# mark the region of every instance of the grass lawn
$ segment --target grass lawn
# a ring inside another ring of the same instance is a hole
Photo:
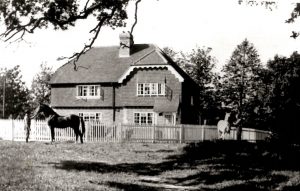
[[[242,190],[300,190],[300,147],[291,147],[274,144],[260,143],[256,144],[244,142],[238,143],[231,141],[223,141],[188,144],[155,144],[133,143],[93,143],[77,144],[66,142],[58,142],[54,144],[35,142],[26,143],[22,142],[0,141],[0,190],[100,190]]]

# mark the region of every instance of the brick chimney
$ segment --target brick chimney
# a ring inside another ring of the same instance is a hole
[[[133,37],[131,33],[129,32],[123,32],[119,35],[120,41],[120,46],[119,53],[119,57],[129,57],[131,53],[131,51],[133,44]]]

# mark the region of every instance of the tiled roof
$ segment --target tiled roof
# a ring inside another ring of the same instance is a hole
[[[99,83],[118,82],[119,77],[132,65],[151,65],[153,64],[158,65],[162,64],[163,65],[168,64],[168,62],[159,49],[153,45],[149,44],[138,44],[133,46],[132,53],[130,57],[119,57],[119,46],[103,47],[93,48],[80,57],[78,61],[76,62],[77,70],[74,70],[74,65],[72,61],[60,67],[54,74],[49,84],[68,84]]]
[[[179,98],[177,96],[172,99],[173,100],[169,100],[166,98],[159,98],[155,99],[153,110],[154,111],[159,113],[162,112],[176,112],[178,111],[179,103]]]

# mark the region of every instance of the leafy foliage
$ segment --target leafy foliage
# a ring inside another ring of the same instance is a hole
[[[186,53],[182,52],[177,52],[172,49],[168,47],[166,47],[162,50],[179,65],[199,86],[203,88],[207,88],[208,85],[212,83],[212,80],[215,74],[212,71],[215,66],[216,60],[211,54],[212,49],[203,47],[204,48],[197,47],[190,52]]]
[[[213,119],[215,119],[219,104],[220,103],[216,95],[213,81],[216,79],[217,75],[213,71],[215,66],[216,60],[211,54],[212,49],[203,47],[204,48],[197,47],[190,52],[186,53],[182,52],[177,52],[170,48],[167,47],[163,49],[165,53],[175,61],[193,80],[197,83],[200,88],[199,95],[200,103],[199,107],[201,111],[202,118],[209,120],[209,123],[214,123]]]
[[[233,112],[234,110],[240,114],[239,118],[241,118],[243,123],[238,126],[247,126],[251,125],[251,116],[255,111],[255,110],[258,105],[254,103],[258,98],[258,93],[261,86],[260,74],[262,67],[257,51],[252,43],[251,43],[246,39],[240,44],[239,44],[232,54],[232,55],[229,61],[223,68],[224,75],[221,80],[219,86],[219,92],[221,90],[222,100],[226,105],[231,105]],[[240,139],[240,137],[237,138]]]
[[[1,83],[4,84],[5,82],[5,86],[4,85],[0,86],[2,94],[1,97],[1,101],[3,101],[3,88],[5,87],[5,114],[4,118],[10,117],[14,118],[18,117],[22,117],[29,106],[29,91],[26,87],[24,82],[22,81],[22,77],[20,69],[18,65],[11,69],[1,69],[1,73],[3,74],[1,77]]]
[[[31,91],[33,95],[33,103],[36,105],[40,103],[48,104],[49,106],[50,102],[50,98],[51,92],[49,82],[53,73],[52,68],[47,66],[46,64],[41,64],[40,67],[40,72],[34,76],[31,87]]]
[[[5,31],[0,35],[5,41],[14,40],[22,40],[24,35],[28,33],[33,33],[38,29],[45,29],[52,26],[56,30],[66,30],[76,25],[76,21],[86,19],[89,17],[93,17],[97,19],[97,24],[92,27],[90,31],[93,35],[89,42],[84,47],[82,51],[74,54],[71,58],[75,57],[78,59],[80,55],[87,51],[93,44],[103,26],[109,26],[113,28],[118,27],[122,27],[126,25],[127,14],[126,10],[129,0],[51,0],[4,0],[0,2],[0,21],[3,21],[5,25]]]
[[[271,114],[269,117],[269,124],[278,135],[284,140],[290,142],[299,142],[298,136],[300,132],[298,126],[298,116],[300,112],[300,94],[298,90],[300,87],[300,56],[296,51],[288,58],[275,55],[274,59],[268,62],[269,82],[269,96],[267,101],[269,110]]]
[[[251,6],[257,6],[259,5],[264,6],[268,9],[272,11],[277,5],[276,1],[272,1],[258,0],[238,0],[239,5],[240,4],[245,3]],[[296,20],[300,15],[300,3],[295,3],[295,6],[291,13],[289,18],[284,22],[288,23],[294,23]],[[297,38],[300,34],[300,32],[294,31],[292,31],[292,33],[290,37],[295,38]]]

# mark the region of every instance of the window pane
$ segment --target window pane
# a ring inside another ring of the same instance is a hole
[[[165,84],[158,84],[158,94],[161,95],[165,95]]]
[[[102,120],[102,116],[101,113],[96,113],[96,120]]]
[[[89,116],[90,120],[95,120],[95,113],[90,113]]]
[[[143,95],[143,84],[139,83],[141,84],[138,84],[138,91],[137,95]]]
[[[100,86],[95,86],[95,91],[94,96],[96,96],[100,95]]]
[[[144,86],[144,95],[150,95],[150,84],[149,83],[145,83]]]
[[[77,94],[78,96],[82,96],[83,92],[82,94],[82,86],[78,86],[78,90]]]
[[[84,113],[84,117],[83,115],[84,120],[89,120],[89,115],[90,114]]]
[[[94,96],[95,90],[95,86],[89,86],[89,96]]]
[[[139,113],[134,113],[134,122],[135,124],[139,124],[140,120],[139,119],[139,115],[140,117]]]
[[[141,124],[147,124],[147,115],[144,113],[142,113],[140,119]]]
[[[153,113],[148,113],[148,122],[147,123],[152,125],[153,123]]]
[[[88,86],[82,86],[82,96],[87,96]]]
[[[157,88],[158,90],[158,84],[156,83],[151,83],[151,95],[157,95],[158,93]]]

